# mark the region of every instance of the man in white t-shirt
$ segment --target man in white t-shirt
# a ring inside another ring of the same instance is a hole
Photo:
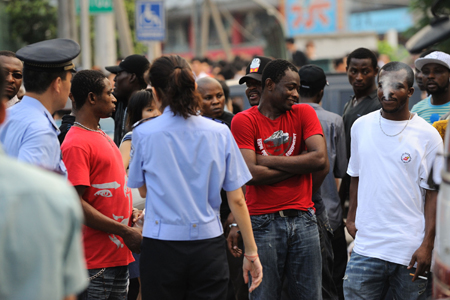
[[[443,151],[442,139],[436,130],[423,119],[410,112],[408,107],[409,99],[413,93],[414,74],[408,65],[398,62],[391,62],[382,67],[379,73],[377,94],[383,109],[368,114],[358,119],[351,128],[351,155],[347,173],[351,176],[350,201],[347,223],[348,232],[355,238],[355,246],[344,277],[344,293],[346,299],[382,299],[383,292],[390,286],[395,299],[425,299],[427,281],[424,277],[430,268],[435,232],[436,198],[437,192],[431,189],[427,183],[431,166],[443,156],[436,156]]]

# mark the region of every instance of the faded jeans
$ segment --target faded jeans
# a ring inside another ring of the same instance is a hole
[[[360,255],[353,251],[344,276],[344,295],[346,300],[362,299],[367,300],[372,300],[385,299],[381,297],[390,286],[393,295],[396,300],[421,300],[426,299],[426,295],[425,291],[427,286],[427,280],[418,278],[413,283],[411,273],[415,273],[415,268],[408,270],[406,266],[375,258],[372,258]]]
[[[88,272],[91,279],[87,290],[83,292],[79,297],[78,295],[78,300],[110,299],[111,300],[127,300],[127,293],[129,273],[128,272],[128,266],[120,266],[118,267],[113,267],[105,268],[105,270],[99,269],[89,269]]]
[[[285,276],[288,281],[288,292],[291,299],[303,299],[308,300],[321,299],[321,253],[317,223],[316,217],[313,211],[304,212],[299,210],[297,217],[281,217],[278,213],[261,215],[251,216],[251,221],[255,239],[258,249],[259,257],[262,264],[264,277],[261,285],[250,294],[250,299],[255,300],[275,300],[281,298],[282,283]]]

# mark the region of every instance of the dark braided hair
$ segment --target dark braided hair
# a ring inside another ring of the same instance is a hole
[[[265,87],[265,83],[266,79],[270,78],[274,83],[279,83],[283,76],[285,76],[286,70],[290,70],[296,72],[298,72],[298,70],[293,64],[286,60],[280,59],[276,59],[269,62],[264,69],[262,76],[262,89],[263,91]]]
[[[92,70],[83,70],[76,73],[72,80],[71,92],[74,98],[77,109],[81,109],[81,108],[85,103],[90,91],[96,95],[101,95],[105,87],[104,79],[107,78],[104,74],[98,71]]]
[[[200,109],[202,100],[201,96],[196,89],[195,80],[191,69],[186,60],[177,55],[170,55],[161,57],[155,60],[152,65],[149,72],[149,79],[151,84],[155,89],[162,103],[162,107],[169,106],[174,115],[179,115],[186,119],[191,115],[196,115]]]

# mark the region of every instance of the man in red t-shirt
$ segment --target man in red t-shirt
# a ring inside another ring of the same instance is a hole
[[[75,123],[70,129],[62,145],[63,159],[68,171],[68,178],[80,196],[85,217],[85,225],[83,229],[83,240],[87,266],[91,280],[87,290],[80,299],[126,298],[128,281],[128,264],[134,260],[130,250],[138,251],[142,236],[140,230],[129,227],[132,210],[132,203],[131,192],[126,183],[126,175],[119,150],[111,138],[100,129],[98,125],[100,118],[110,117],[115,108],[115,100],[110,82],[104,75],[99,72],[90,70],[79,71],[73,78],[71,91],[78,109]]]
[[[320,184],[328,170],[326,147],[320,123],[314,110],[308,104],[293,105],[298,102],[300,80],[297,68],[287,61],[278,59],[268,63],[263,72],[262,79],[262,92],[260,104],[236,115],[232,122],[232,132],[253,177],[246,187],[246,197],[259,254],[265,271],[263,283],[251,293],[251,299],[280,299],[283,278],[287,277],[289,294],[292,299],[321,299],[321,256],[317,224],[312,199],[313,182],[312,173],[319,174],[320,179],[314,178],[314,185]]]

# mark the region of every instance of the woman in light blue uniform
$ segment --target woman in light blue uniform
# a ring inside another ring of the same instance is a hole
[[[132,188],[138,188],[142,196],[146,198],[146,209],[140,267],[143,299],[225,299],[228,280],[228,270],[225,243],[219,212],[221,200],[220,193],[221,187],[227,192],[229,204],[241,231],[245,246],[244,277],[247,282],[248,271],[252,277],[250,292],[258,286],[262,279],[262,270],[253,236],[250,220],[241,187],[252,178],[229,129],[225,126],[197,115],[200,109],[201,97],[197,91],[193,74],[187,62],[179,56],[167,56],[155,60],[149,72],[149,77],[153,90],[156,103],[163,114],[157,118],[142,123],[133,130],[133,157],[130,164],[128,186]]]

